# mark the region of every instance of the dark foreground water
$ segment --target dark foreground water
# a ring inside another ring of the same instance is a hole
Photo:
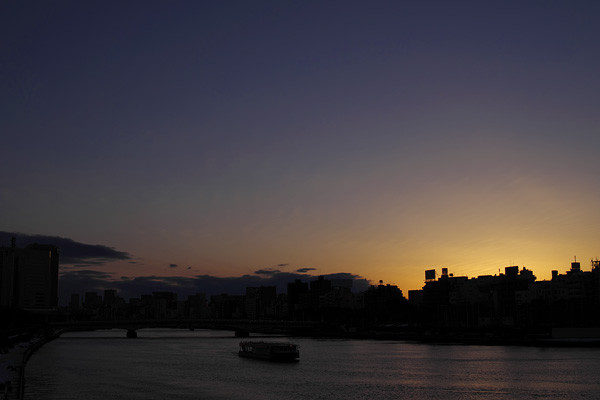
[[[584,399],[597,399],[600,392],[600,349],[575,349],[414,344],[402,342],[374,341],[293,339],[300,345],[300,361],[295,363],[278,363],[237,357],[238,340],[230,332],[147,329],[139,331],[138,339],[125,339],[125,332],[120,330],[71,333],[47,344],[32,357],[26,367],[25,399],[103,399],[390,399]]]

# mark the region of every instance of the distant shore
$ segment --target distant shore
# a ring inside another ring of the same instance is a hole
[[[426,333],[378,331],[358,332],[328,332],[323,331],[297,335],[318,338],[322,338],[358,340],[389,340],[428,344],[437,344],[503,346],[555,347],[589,347],[591,348],[600,347],[600,337],[571,337],[553,338],[549,335],[533,335],[479,334],[445,333]]]

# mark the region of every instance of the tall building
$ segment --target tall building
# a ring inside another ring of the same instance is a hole
[[[274,317],[276,313],[276,303],[277,301],[276,286],[262,286],[258,287],[246,287],[246,314],[248,319],[261,319]]]
[[[56,308],[58,301],[58,284],[59,252],[57,247],[53,245],[30,244],[24,248],[16,248],[16,238],[12,238],[10,247],[0,247],[0,305],[4,307],[35,310],[50,309]]]
[[[287,293],[288,297],[287,301],[288,307],[288,314],[289,318],[294,320],[303,318],[302,310],[309,307],[308,301],[304,300],[304,305],[302,300],[307,298],[309,295],[309,284],[298,279],[293,282],[287,283]]]
[[[208,318],[209,313],[208,304],[205,293],[196,293],[198,294],[188,296],[188,302],[189,306],[188,313],[189,316],[195,318]]]
[[[103,299],[104,305],[112,306],[115,305],[117,296],[117,291],[114,289],[108,289],[104,290],[104,297]]]
[[[325,276],[319,276],[318,279],[310,282],[310,286],[311,306],[317,308],[319,307],[319,303],[320,297],[324,295],[330,291],[332,287],[331,280],[323,278]]]
[[[81,308],[80,295],[81,294],[71,294],[71,298],[69,304],[69,308],[72,310],[77,310]]]
[[[16,308],[18,303],[18,298],[16,297],[18,293],[15,289],[17,281],[16,271],[17,259],[17,250],[15,244],[15,238],[11,240],[12,246],[10,247],[0,247],[0,306],[5,307],[12,307]]]

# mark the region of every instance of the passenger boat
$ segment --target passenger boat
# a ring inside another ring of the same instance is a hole
[[[239,356],[244,357],[256,358],[277,361],[292,361],[299,358],[299,347],[297,344],[282,342],[266,342],[242,341],[239,345]]]

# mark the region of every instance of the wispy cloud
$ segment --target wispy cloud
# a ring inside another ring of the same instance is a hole
[[[296,272],[301,273],[305,273],[316,270],[316,268],[299,268],[301,269],[297,269]]]
[[[277,274],[282,272],[279,270],[268,268],[265,269],[261,269],[254,272],[255,274],[260,275],[272,275]]]

